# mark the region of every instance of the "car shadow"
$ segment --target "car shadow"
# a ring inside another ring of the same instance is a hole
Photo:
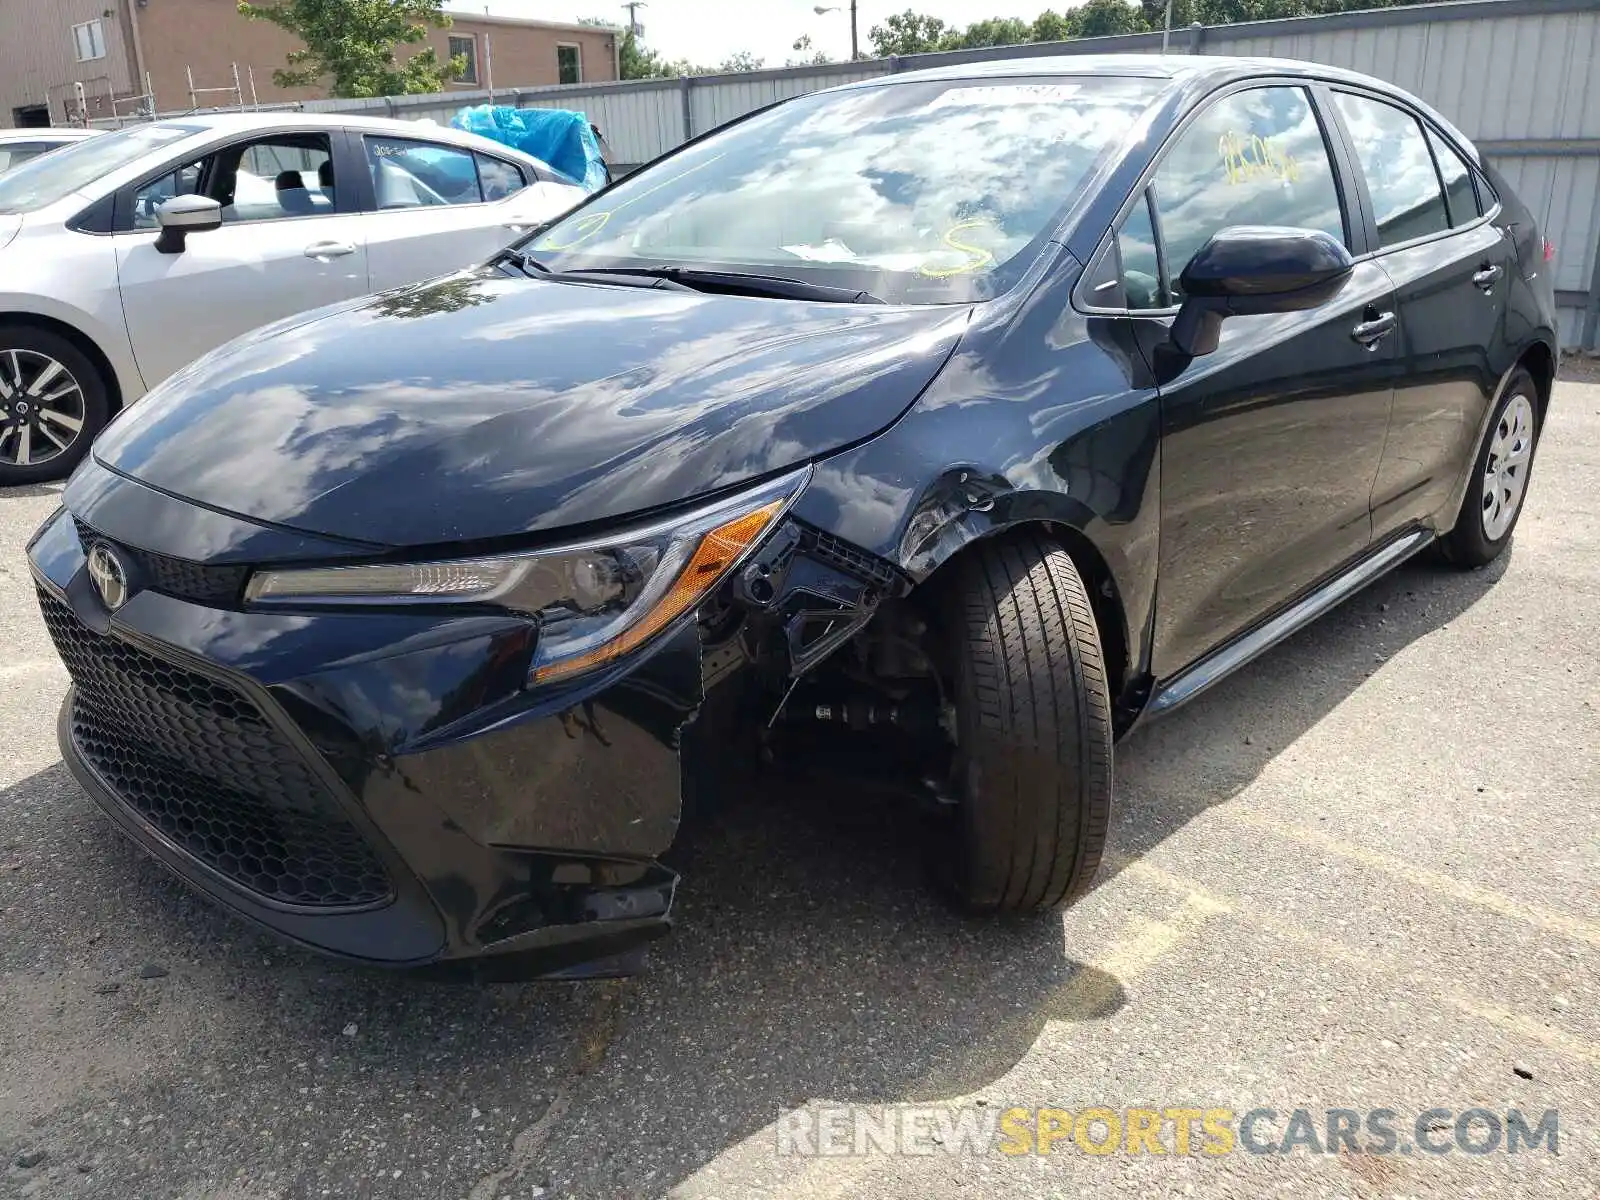
[[[215,1121],[213,1105],[183,1102],[184,1076],[238,1051],[265,1062],[314,1063],[330,1093],[358,1103],[401,1151],[482,1138],[461,1104],[420,1105],[409,1096],[472,1097],[471,1110],[542,1114],[559,1125],[534,1139],[491,1138],[486,1154],[503,1158],[504,1195],[553,1186],[564,1196],[659,1196],[808,1100],[888,1103],[967,1095],[1000,1080],[1025,1056],[1048,1021],[1096,1021],[1128,1002],[1123,982],[1065,954],[1060,916],[998,921],[962,917],[940,902],[926,883],[911,809],[834,787],[822,793],[774,780],[709,823],[687,828],[672,858],[684,874],[674,930],[642,977],[619,983],[464,987],[340,965],[279,944],[200,901],[98,821],[59,763],[0,794],[0,812],[14,800],[58,794],[75,815],[81,874],[117,914],[114,927],[93,910],[57,921],[51,943],[80,941],[95,923],[126,961],[154,954],[180,965],[190,1009],[140,1011],[98,1033],[140,1047],[153,1035],[148,1023],[204,1013],[197,1032],[137,1089],[162,1097],[173,1142]],[[1498,579],[1503,564],[1469,574],[1412,564],[1385,578],[1178,713],[1135,733],[1120,746],[1109,860],[1122,864],[1145,855],[1208,808],[1228,802],[1278,754],[1354,692],[1389,657],[1466,612]],[[243,1084],[226,1104],[249,1104],[274,1145],[294,1147],[335,1116],[306,1103],[302,1078],[287,1070]],[[302,1160],[286,1149],[279,1176],[295,1195],[341,1184],[339,1154]],[[34,1115],[37,1127],[71,1137],[72,1108]],[[438,1163],[458,1193],[482,1162]],[[128,1183],[173,1192],[170,1176],[130,1177]],[[360,1024],[361,1037],[340,1037],[344,1020]],[[14,943],[6,960],[27,970]],[[389,1114],[383,1088],[399,1096]]]
[[[1138,859],[1211,806],[1227,802],[1260,774],[1265,766],[1413,642],[1448,625],[1472,607],[1502,576],[1512,558],[1508,553],[1486,568],[1463,571],[1438,562],[1432,552],[1424,552],[1172,715],[1139,728],[1119,745],[1111,849],[1111,869],[1102,872],[1103,883],[1119,865]]]
[[[6,499],[59,498],[66,486],[64,479],[41,483],[16,485],[5,488],[2,494]]]

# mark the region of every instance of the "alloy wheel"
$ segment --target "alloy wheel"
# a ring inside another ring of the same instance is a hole
[[[0,349],[0,465],[23,467],[40,465],[67,451],[82,434],[85,418],[85,397],[80,383],[63,364],[46,354],[25,348]]]
[[[1512,398],[1501,413],[1493,430],[1482,483],[1482,516],[1484,535],[1489,541],[1498,541],[1509,530],[1523,499],[1532,455],[1534,423],[1532,404],[1520,393]]]

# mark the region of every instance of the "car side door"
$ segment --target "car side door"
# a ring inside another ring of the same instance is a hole
[[[1396,341],[1399,360],[1393,415],[1371,501],[1375,533],[1379,536],[1420,521],[1447,530],[1454,521],[1461,481],[1472,461],[1505,363],[1496,360],[1495,347],[1505,346],[1506,295],[1518,263],[1512,239],[1492,220],[1496,202],[1490,189],[1440,131],[1394,98],[1342,88],[1333,92],[1334,107],[1352,151],[1379,263],[1396,285],[1399,325]]]
[[[558,214],[565,206],[541,215],[537,201],[546,187],[523,165],[451,144],[364,132],[356,138],[362,149],[367,206],[371,211],[365,222],[373,291],[402,285],[479,264],[534,224]]]
[[[149,387],[220,343],[256,327],[311,308],[364,294],[368,289],[366,251],[354,197],[342,182],[342,131],[317,130],[263,134],[228,142],[194,161],[171,163],[118,194],[114,236],[124,316],[140,373]],[[180,193],[206,195],[222,204],[222,227],[189,234],[181,253],[164,253],[156,247],[159,206]]]
[[[1168,678],[1290,601],[1367,549],[1372,538],[1368,503],[1392,403],[1394,289],[1381,267],[1359,262],[1337,296],[1318,308],[1299,312],[1231,317],[1223,323],[1218,349],[1159,374],[1161,416],[1161,524],[1152,666],[1159,678]],[[1253,82],[1212,98],[1168,141],[1150,179],[1143,211],[1136,205],[1121,232],[1130,308],[1162,319],[1142,322],[1146,348],[1163,339],[1182,299],[1180,278],[1185,264],[1214,234],[1229,226],[1268,225],[1319,229],[1362,251],[1362,221],[1343,182],[1350,169],[1318,106],[1320,90],[1303,81]]]

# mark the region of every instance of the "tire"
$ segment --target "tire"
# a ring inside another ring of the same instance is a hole
[[[1069,555],[1042,535],[1010,536],[976,550],[960,565],[946,618],[951,636],[958,746],[955,769],[956,807],[937,846],[939,877],[963,907],[979,913],[1040,912],[1086,893],[1103,854],[1111,806],[1113,733],[1110,700],[1096,622],[1082,579]]]
[[[66,477],[87,452],[95,435],[107,422],[110,407],[107,383],[101,371],[70,340],[52,332],[27,326],[0,326],[0,486],[36,483]]]
[[[1509,544],[1525,503],[1539,432],[1538,387],[1529,372],[1518,367],[1507,382],[1476,455],[1468,487],[1453,528],[1440,539],[1440,551],[1444,560],[1465,570],[1484,566],[1498,557]]]

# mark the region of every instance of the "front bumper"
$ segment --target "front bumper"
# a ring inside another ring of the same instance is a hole
[[[647,655],[559,692],[529,693],[523,686],[534,641],[531,623],[504,615],[447,613],[259,613],[220,602],[180,562],[137,549],[138,528],[161,528],[179,502],[126,480],[100,488],[86,505],[76,479],[68,503],[36,536],[28,551],[47,624],[73,679],[58,725],[63,757],[86,790],[129,836],[197,890],[274,932],[317,950],[364,962],[517,977],[620,973],[637,968],[643,946],[666,932],[677,877],[656,861],[676,833],[680,803],[679,732],[701,701],[699,644],[692,625],[663,637]],[[111,614],[88,576],[85,548],[105,539],[131,567],[131,598]]]

